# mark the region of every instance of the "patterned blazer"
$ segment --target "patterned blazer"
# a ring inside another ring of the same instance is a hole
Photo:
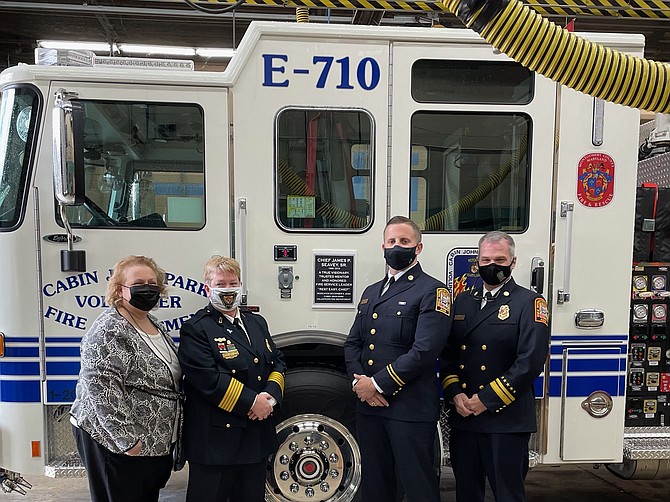
[[[80,428],[87,432],[98,443],[114,453],[122,453],[130,449],[141,439],[143,445],[140,456],[162,456],[170,453],[176,416],[181,410],[180,394],[175,391],[172,374],[166,363],[158,358],[141,336],[133,327],[114,307],[110,307],[98,317],[81,341],[81,367],[76,390],[76,398],[70,411]],[[154,316],[149,316],[177,358],[176,347]]]

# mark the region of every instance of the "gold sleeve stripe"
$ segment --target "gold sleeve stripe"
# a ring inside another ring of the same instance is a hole
[[[220,403],[219,402],[219,407],[226,411],[231,412],[235,406],[242,392],[244,386],[241,382],[233,378],[232,378],[228,387]]]
[[[501,387],[497,380],[490,383],[491,387],[501,400],[507,405],[511,404],[513,400],[505,390],[505,389]]]
[[[456,375],[447,375],[442,381],[442,385],[443,389],[446,389],[449,385],[460,382],[459,381],[459,377]]]
[[[392,379],[401,387],[405,385],[405,383],[397,374],[393,369],[391,364],[388,364],[387,367],[386,367]]]
[[[500,386],[500,387],[511,400],[514,401],[515,399],[514,393],[510,391],[511,386],[509,384],[503,376],[502,380],[501,378],[497,378],[496,381]]]
[[[275,382],[280,388],[283,396],[285,384],[285,379],[283,374],[279,372],[275,371],[274,371],[269,374],[268,381],[269,381]]]

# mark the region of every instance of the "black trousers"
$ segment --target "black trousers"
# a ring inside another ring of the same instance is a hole
[[[92,502],[158,502],[159,492],[166,484],[171,474],[173,460],[171,455],[155,457],[139,456],[132,456],[114,453],[105,448],[91,438],[87,432],[77,427],[73,427],[73,433],[81,459],[87,472],[90,493]]]
[[[437,429],[436,422],[407,422],[357,413],[356,418],[358,440],[361,452],[361,460],[362,478],[361,483],[362,501],[367,502],[377,501],[384,502],[393,502],[399,499],[398,484],[403,489],[408,502],[440,502],[439,489],[439,476],[435,463],[435,440]]]
[[[526,502],[524,482],[529,467],[528,446],[530,433],[475,433],[451,429],[450,434],[450,449],[451,461],[456,483],[456,502],[484,502],[486,478],[488,480],[496,502]]]
[[[189,475],[186,502],[264,502],[266,469],[267,461],[265,460],[259,463],[232,465],[207,465],[189,462]]]

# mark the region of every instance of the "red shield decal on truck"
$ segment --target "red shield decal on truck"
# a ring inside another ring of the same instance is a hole
[[[609,155],[602,153],[590,153],[581,158],[578,164],[577,198],[581,204],[587,207],[603,207],[607,205],[611,202],[614,192],[614,175],[615,165],[613,159]]]

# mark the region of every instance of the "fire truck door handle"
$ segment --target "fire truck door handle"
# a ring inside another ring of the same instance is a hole
[[[247,279],[247,203],[246,198],[238,198],[237,202],[238,242],[239,255],[237,259],[240,264],[241,279],[242,285],[242,303],[246,305],[247,294],[248,296]]]
[[[573,223],[574,201],[561,201],[560,210],[560,217],[566,219],[565,230],[565,248],[563,274],[563,289],[558,289],[557,296],[557,304],[563,304],[570,301],[570,287],[571,265],[572,241],[572,229]]]
[[[531,281],[530,285],[532,290],[539,294],[543,294],[544,286],[544,267],[545,261],[540,257],[535,257],[532,259],[531,270]]]

